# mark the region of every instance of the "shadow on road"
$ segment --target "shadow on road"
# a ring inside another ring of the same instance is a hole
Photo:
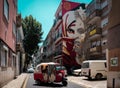
[[[38,85],[40,84],[33,84],[34,86],[38,86],[51,87],[65,87],[61,84],[49,83],[41,83],[43,84]]]
[[[92,81],[103,81],[108,80],[106,78],[100,79],[101,80],[93,79],[84,78],[83,80]]]

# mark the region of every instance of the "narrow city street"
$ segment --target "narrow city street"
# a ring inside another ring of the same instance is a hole
[[[33,74],[29,74],[29,78],[26,85],[26,88],[49,88],[47,87],[52,88],[106,88],[106,79],[100,80],[99,81],[95,80],[89,80],[85,77],[75,76],[70,76],[66,77],[68,78],[68,85],[66,87],[64,86],[60,83],[54,84],[56,83],[52,84],[47,84],[37,85],[34,80],[33,78]]]
[[[120,88],[120,27],[120,11],[119,7],[120,3],[120,0],[0,0],[0,88]]]

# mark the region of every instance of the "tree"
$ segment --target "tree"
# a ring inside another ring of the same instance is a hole
[[[23,19],[22,20],[22,24],[24,36],[23,43],[25,50],[25,52],[29,55],[27,56],[31,56],[38,50],[39,46],[38,48],[38,43],[41,43],[42,41],[42,36],[43,34],[42,29],[42,25],[37,21],[35,21],[37,20],[33,18],[31,14],[30,16],[28,16]]]

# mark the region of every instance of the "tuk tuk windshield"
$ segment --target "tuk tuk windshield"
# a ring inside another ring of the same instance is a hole
[[[56,66],[56,70],[58,71],[61,70],[65,70],[67,69],[63,66]]]

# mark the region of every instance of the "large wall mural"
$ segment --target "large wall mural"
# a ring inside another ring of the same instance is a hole
[[[64,60],[63,61],[69,65],[73,65],[80,64],[80,60],[82,59],[83,52],[82,48],[81,48],[84,41],[85,35],[84,31],[85,29],[84,21],[86,17],[85,16],[85,4],[76,3],[67,1],[64,1],[63,4],[62,13],[63,17],[62,21],[63,19],[62,26],[63,24],[62,30],[63,28],[62,32],[63,31],[62,33],[64,41],[63,40],[63,44]]]

